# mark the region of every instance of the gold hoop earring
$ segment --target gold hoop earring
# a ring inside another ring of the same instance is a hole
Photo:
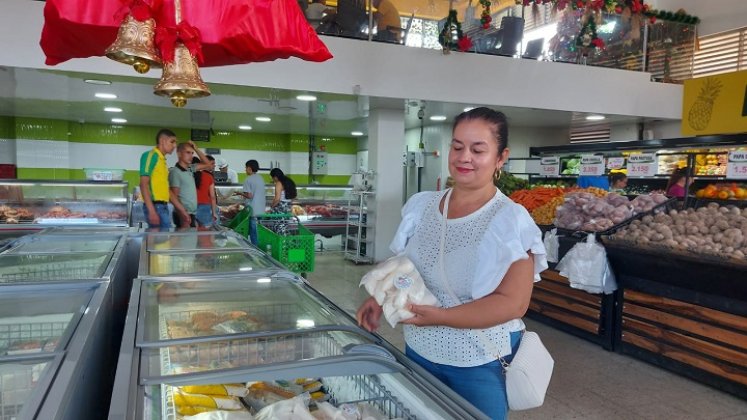
[[[498,183],[500,179],[502,174],[502,170],[501,169],[497,169],[494,174],[494,183]]]

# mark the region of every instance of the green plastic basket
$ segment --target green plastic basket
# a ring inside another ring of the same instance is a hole
[[[226,224],[226,227],[233,230],[243,237],[249,238],[250,220],[252,213],[251,207],[247,206],[243,209]]]
[[[289,234],[286,236],[280,235],[266,227],[261,222],[257,224],[258,234],[258,244],[261,250],[267,250],[269,244],[271,256],[290,270],[296,273],[309,273],[314,271],[315,252],[314,243],[314,234],[301,224],[295,216],[274,214],[270,215],[266,214],[258,217],[259,220],[266,219],[289,218]],[[295,227],[292,226],[295,220]]]

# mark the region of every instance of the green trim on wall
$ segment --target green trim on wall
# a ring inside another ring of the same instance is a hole
[[[339,137],[317,137],[315,140],[317,147],[322,146],[323,145],[328,153],[339,154],[351,154],[355,155],[357,152],[357,138]],[[290,142],[290,151],[295,152],[308,152],[309,146],[308,137],[304,135],[291,135]]]
[[[16,139],[15,132],[15,119],[12,117],[0,116],[0,138],[5,139]]]
[[[15,139],[43,140],[64,141],[68,140],[69,125],[67,121],[24,117],[15,117]]]
[[[17,175],[18,179],[48,180],[69,180],[71,169],[55,168],[17,168]]]

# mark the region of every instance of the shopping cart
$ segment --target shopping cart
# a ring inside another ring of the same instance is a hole
[[[250,228],[250,219],[252,216],[252,210],[250,206],[245,207],[225,225],[228,228],[233,230],[243,237],[248,239]]]
[[[301,224],[300,220],[292,214],[278,213],[270,213],[257,217],[258,243],[260,249],[266,250],[272,257],[292,271],[301,274],[313,272],[314,268],[314,234]]]

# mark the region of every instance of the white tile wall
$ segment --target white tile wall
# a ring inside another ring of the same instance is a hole
[[[44,140],[34,140],[16,139],[16,159],[18,168],[58,168],[65,169],[70,167],[68,142]]]
[[[0,139],[0,164],[16,164],[16,141],[13,139]]]

